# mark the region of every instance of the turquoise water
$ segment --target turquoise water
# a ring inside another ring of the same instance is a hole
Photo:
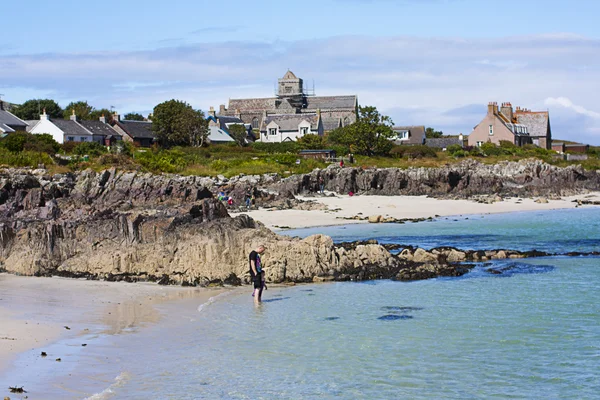
[[[600,399],[600,257],[554,257],[518,261],[515,273],[506,276],[490,275],[482,265],[460,278],[447,278],[407,283],[387,281],[272,287],[265,293],[263,305],[253,305],[250,288],[231,291],[204,305],[188,300],[160,305],[164,322],[134,334],[91,339],[81,363],[92,367],[60,378],[61,385],[32,384],[32,391],[53,388],[45,398],[79,398],[72,389],[100,394],[92,398],[141,399],[453,399],[511,398],[528,399]],[[367,225],[320,229],[327,233],[335,232],[336,241],[375,238],[392,242],[436,246],[451,244],[463,248],[486,248],[554,249],[598,251],[600,209],[577,210],[462,218],[408,225]],[[494,266],[512,265],[515,261],[499,261]],[[293,233],[305,236],[315,230]]]

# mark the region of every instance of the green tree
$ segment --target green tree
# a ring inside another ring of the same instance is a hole
[[[138,113],[132,112],[133,113],[128,113],[124,115],[124,119],[126,120],[135,121],[145,121],[145,119],[142,115]]]
[[[203,145],[208,135],[208,124],[202,111],[193,109],[190,105],[185,102],[173,99],[162,103],[156,106],[153,113],[153,124],[152,128],[160,144],[167,147],[174,146],[190,146],[199,147]]]
[[[63,114],[62,108],[52,99],[31,99],[16,108],[13,112],[16,116],[24,120],[35,120],[40,118],[40,115],[45,108],[47,115],[52,118],[62,118]]]
[[[70,119],[74,109],[77,118],[84,120],[88,120],[92,119],[91,114],[94,110],[94,107],[88,104],[87,101],[79,101],[75,102],[71,102],[64,110],[63,115],[64,119]]]
[[[25,151],[30,151],[42,153],[53,154],[59,151],[60,145],[55,141],[51,135],[47,134],[33,134],[25,132],[15,132],[8,135],[4,138],[0,140],[0,146],[14,153]]]
[[[228,127],[228,130],[231,137],[241,146],[245,146],[247,143],[246,139],[247,135],[247,130],[245,126],[241,124],[233,124]]]
[[[366,106],[364,107],[359,107],[359,114],[356,122],[347,126],[336,129],[329,134],[328,138],[330,142],[348,146],[352,152],[359,154],[370,156],[377,155],[387,155],[393,146],[391,139],[394,135],[392,128],[393,123],[390,117],[381,115],[374,106]]]
[[[314,134],[307,134],[298,139],[298,144],[304,149],[318,150],[327,148],[326,142],[324,137]]]
[[[425,130],[426,138],[440,138],[443,136],[443,132],[441,131],[435,131],[433,128],[429,127]]]
[[[113,118],[113,113],[111,110],[104,108],[100,109],[94,109],[90,114],[89,119],[98,121],[100,117],[104,116],[106,120],[107,124],[108,123],[112,122]]]

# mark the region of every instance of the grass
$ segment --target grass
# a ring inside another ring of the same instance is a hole
[[[269,149],[223,145],[214,145],[207,148],[136,149],[131,156],[107,153],[92,158],[88,161],[75,160],[66,165],[58,165],[45,153],[23,151],[16,154],[0,147],[0,165],[37,168],[38,164],[44,164],[51,173],[63,173],[91,168],[96,171],[114,167],[124,170],[146,171],[156,173],[176,173],[184,175],[205,176],[223,175],[227,178],[238,175],[259,175],[269,173],[276,173],[282,176],[307,173],[317,168],[325,168],[330,164],[312,159],[301,159],[295,152],[277,153]],[[377,157],[355,156],[356,163],[352,165],[367,168],[400,168],[421,167],[434,168],[458,163],[468,158],[473,158],[485,164],[493,164],[503,161],[516,161],[536,157],[556,166],[581,165],[588,170],[600,170],[600,160],[596,153],[591,153],[588,160],[570,162],[554,157],[551,153],[541,149],[518,149],[518,155],[507,154],[490,156],[453,157],[449,152],[437,152],[435,157],[428,156],[419,158],[395,157]]]

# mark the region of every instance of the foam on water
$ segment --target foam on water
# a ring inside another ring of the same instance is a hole
[[[117,395],[117,389],[122,387],[127,384],[127,382],[131,379],[131,375],[127,372],[123,372],[115,378],[115,382],[107,388],[101,392],[88,397],[84,400],[104,400],[112,398]]]

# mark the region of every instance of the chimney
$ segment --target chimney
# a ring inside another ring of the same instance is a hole
[[[116,112],[114,112],[113,117],[113,121],[118,122],[120,121],[120,115]]]
[[[103,116],[99,117],[100,122],[101,122],[105,124],[106,124],[106,118],[104,114],[101,115]]]
[[[464,137],[462,133],[459,133],[458,139],[460,140],[458,141],[464,142]]]
[[[46,110],[44,107],[43,112],[40,116],[40,120],[47,120],[49,119],[47,113],[46,114]]]
[[[209,110],[208,115],[213,117],[216,118],[216,114],[215,110],[213,106],[212,107],[211,105]]]
[[[513,110],[512,106],[510,102],[505,102],[507,103],[502,103],[501,112],[508,120],[508,121],[512,123],[513,119]]]
[[[225,105],[221,104],[223,105],[220,105],[220,109],[219,113],[220,115],[224,115],[225,114],[227,110],[226,111]]]
[[[75,111],[76,110],[72,109],[72,115],[70,116],[70,120],[75,121],[77,121],[77,117],[75,113]]]
[[[488,105],[488,114],[493,115],[497,114],[497,103],[495,102],[489,102]]]

